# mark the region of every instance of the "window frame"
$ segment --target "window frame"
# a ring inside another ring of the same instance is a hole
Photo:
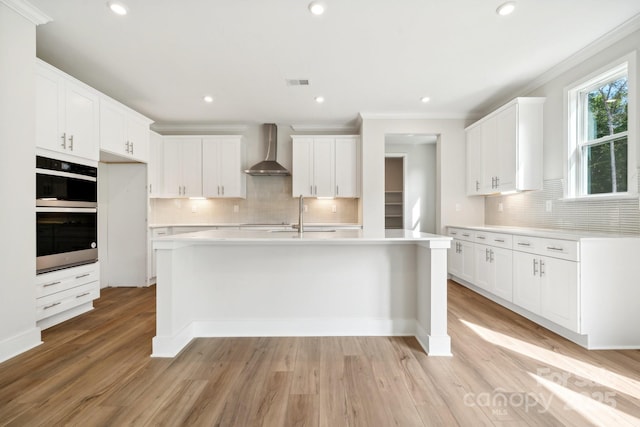
[[[635,51],[614,62],[593,72],[568,86],[564,92],[566,137],[565,166],[565,198],[574,199],[621,198],[637,197],[638,184],[637,175],[636,107],[637,97],[636,74],[636,53]],[[627,111],[628,119],[626,131],[588,141],[588,121],[585,110],[584,115],[579,116],[580,112],[587,109],[581,109],[579,104],[586,103],[586,97],[591,90],[599,87],[603,84],[626,73],[628,92]],[[618,139],[626,135],[627,141],[627,192],[587,194],[587,178],[588,170],[583,153],[583,147],[594,146],[613,139]]]

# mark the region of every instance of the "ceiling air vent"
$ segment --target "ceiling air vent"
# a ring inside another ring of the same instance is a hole
[[[286,82],[288,86],[308,86],[309,84],[309,80],[307,79],[287,79]]]

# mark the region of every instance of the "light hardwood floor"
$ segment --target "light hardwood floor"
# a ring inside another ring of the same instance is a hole
[[[456,284],[449,281],[449,332],[452,338],[453,358],[428,357],[412,337],[225,338],[196,340],[175,359],[153,359],[149,357],[155,326],[155,289],[104,289],[94,311],[43,332],[43,345],[0,365],[0,425],[25,426],[92,425],[295,426],[375,426],[590,425],[614,426],[640,425],[640,351],[587,351]]]

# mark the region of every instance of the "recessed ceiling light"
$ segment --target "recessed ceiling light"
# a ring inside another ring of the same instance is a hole
[[[214,99],[213,98],[212,96],[208,95],[207,95],[203,97],[204,102],[208,103],[212,103]]]
[[[314,98],[317,103],[323,103],[325,99],[324,98],[323,96],[317,96]]]
[[[428,103],[430,101],[430,97],[425,96],[420,99],[420,101],[423,103]]]
[[[107,4],[110,10],[114,13],[118,15],[125,16],[128,12],[128,11],[127,7],[123,4],[119,2],[115,1],[108,1]]]
[[[496,9],[496,13],[501,16],[505,16],[511,14],[515,9],[515,5],[517,4],[513,1],[509,1],[507,2],[502,4]]]
[[[318,1],[314,1],[310,3],[308,7],[310,12],[315,15],[321,15],[325,12],[325,7],[324,3]]]

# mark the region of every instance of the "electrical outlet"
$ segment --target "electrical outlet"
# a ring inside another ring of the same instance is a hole
[[[504,203],[500,202],[498,204],[498,212],[503,212],[504,209],[503,204]]]
[[[308,212],[308,205],[305,204],[303,210],[304,212]]]
[[[456,203],[455,206],[455,210],[456,212],[460,212],[462,209],[462,208],[460,203]]]
[[[332,213],[336,213],[337,212],[337,208],[336,205],[332,205],[331,209]]]
[[[546,212],[552,212],[552,202],[551,200],[547,200],[545,203],[545,208]]]
[[[234,205],[233,207],[233,211],[234,213],[238,213],[239,211],[239,205]]]
[[[192,213],[196,213],[197,211],[197,206],[196,204],[192,204],[191,207],[191,211]]]

